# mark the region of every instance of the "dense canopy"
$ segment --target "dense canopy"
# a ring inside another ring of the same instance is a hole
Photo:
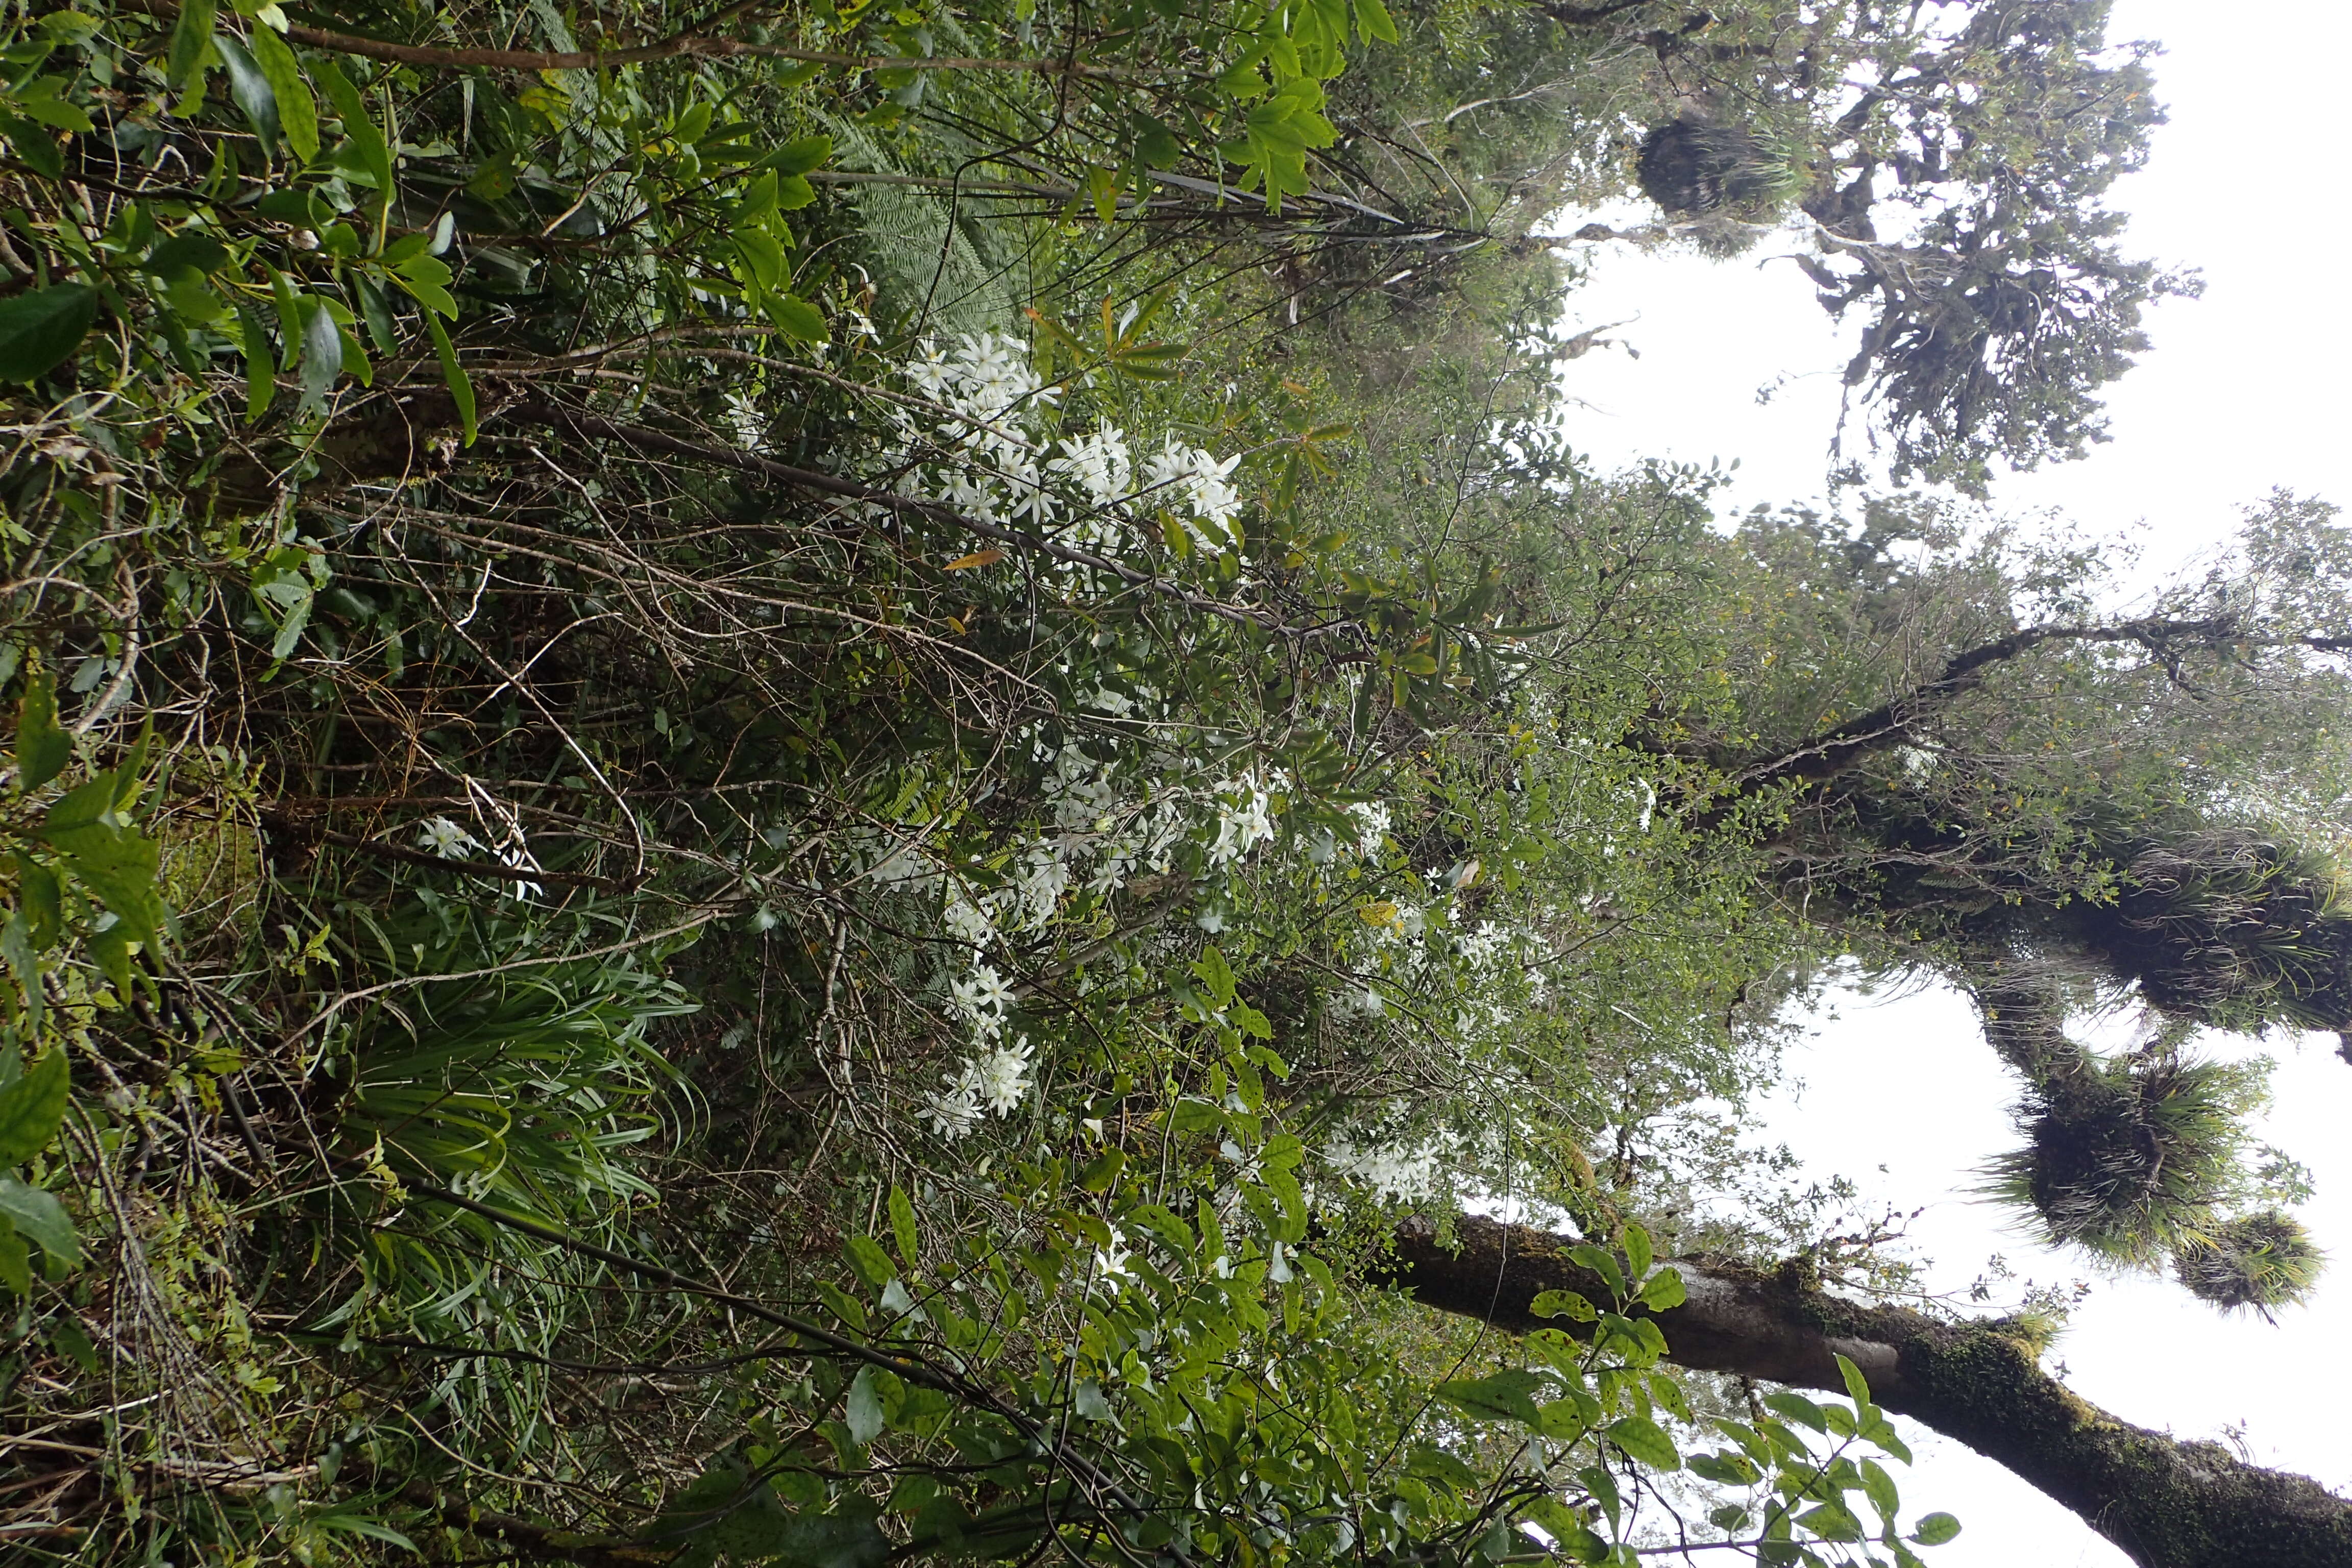
[[[2081,454],[2151,300],[2193,281],[2126,255],[2107,192],[2160,121],[2147,46],[2108,41],[2105,0],[1932,5],[1438,3],[418,5],[42,0],[7,12],[0,92],[0,1536],[31,1563],[1635,1563],[1670,1552],[1911,1568],[1955,1534],[1889,1412],[1978,1447],[2153,1568],[2352,1563],[2352,1502],[2084,1404],[2042,1367],[2052,1302],[1987,1317],[1923,1299],[1892,1237],[1757,1171],[1735,1122],[1776,1074],[1790,1007],[1858,969],[1951,981],[2019,1083],[2019,1148],[1984,1151],[1992,1186],[2045,1239],[2238,1311],[2293,1312],[2320,1276],[2301,1167],[2250,1141],[2264,1074],[2199,1031],[2352,1030],[2352,910],[2343,896],[2352,535],[2321,500],[2273,495],[2212,571],[2130,604],[2107,549],[1977,506],[2004,471]],[[1834,504],[1718,518],[1715,474],[1659,463],[1601,473],[1575,454],[1559,376],[1595,342],[1559,327],[1607,203],[1654,201],[1643,245],[1795,248],[1830,310],[1867,315]],[[2080,1020],[2129,1007],[2142,1043],[2102,1055]]]

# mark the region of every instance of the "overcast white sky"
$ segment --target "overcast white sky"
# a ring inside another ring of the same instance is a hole
[[[2172,110],[2149,168],[2120,187],[2133,251],[2205,270],[2205,298],[2163,305],[2151,320],[2155,349],[2109,395],[2115,439],[2084,462],[2001,481],[1993,500],[2012,516],[2052,508],[2100,534],[2137,531],[2153,564],[2189,559],[2223,541],[2240,508],[2279,486],[2352,502],[2345,367],[2352,364],[2352,311],[2343,302],[2348,224],[2340,172],[2327,152],[2341,140],[2336,94],[2316,89],[2297,62],[2343,59],[2352,46],[2352,8],[2316,0],[2282,0],[2255,11],[2183,0],[2117,0],[2115,37],[2160,39],[2159,88]],[[1791,263],[1643,257],[1612,247],[1594,254],[1595,278],[1570,298],[1572,327],[1639,318],[1619,331],[1642,355],[1600,351],[1564,366],[1572,440],[1604,466],[1647,456],[1742,461],[1727,508],[1817,496],[1845,355]],[[2352,1337],[2333,1331],[2352,1304],[2352,1073],[2327,1042],[2275,1041],[2277,1103],[2263,1135],[2315,1168],[2320,1194],[2304,1215],[2339,1263],[2314,1304],[2270,1326],[2254,1318],[2221,1319],[2163,1281],[2101,1280],[2053,1353],[2076,1390],[2124,1418],[2188,1436],[2217,1437],[2236,1424],[2257,1458],[2352,1492]],[[2085,1270],[2003,1231],[2003,1215],[1967,1198],[1976,1167],[2014,1141],[2003,1110],[2017,1087],[1981,1042],[1965,1003],[1932,990],[1884,1005],[1845,997],[1790,1065],[1807,1088],[1774,1097],[1758,1140],[1790,1144],[1816,1174],[1843,1173],[1904,1209],[1927,1206],[1913,1234],[1939,1289],[1963,1289],[1998,1251],[2021,1274],[2070,1280]],[[1924,1445],[1906,1500],[1960,1514],[1965,1534],[1930,1556],[1938,1568],[2125,1568],[2122,1554],[2006,1472],[1940,1441]],[[1770,405],[1756,404],[1759,386],[1790,377]]]

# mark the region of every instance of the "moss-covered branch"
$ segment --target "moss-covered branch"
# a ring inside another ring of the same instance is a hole
[[[1809,1388],[1843,1391],[1835,1357],[1842,1353],[1864,1369],[1876,1401],[1999,1462],[2077,1514],[2145,1568],[2320,1568],[2352,1564],[2352,1504],[2306,1479],[2245,1464],[2217,1445],[2183,1441],[2129,1424],[2080,1398],[2042,1370],[2033,1343],[1997,1321],[1948,1322],[1904,1309],[1862,1307],[1825,1293],[1801,1266],[1768,1273],[1703,1258],[1676,1260],[1689,1294],[1684,1305],[1654,1314],[1677,1364]],[[1606,1285],[1568,1256],[1570,1238],[1465,1215],[1448,1244],[1424,1225],[1401,1228],[1387,1278],[1425,1304],[1520,1332],[1540,1326],[1529,1308],[1538,1291],[1564,1289],[1606,1300]]]

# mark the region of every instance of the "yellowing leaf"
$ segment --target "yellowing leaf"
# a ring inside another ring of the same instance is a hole
[[[946,563],[942,570],[952,572],[981,568],[994,564],[1004,559],[1005,552],[1000,549],[990,548],[971,553]]]

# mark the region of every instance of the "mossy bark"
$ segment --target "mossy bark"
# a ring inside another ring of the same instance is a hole
[[[2042,1370],[2031,1336],[1998,1321],[1947,1322],[1906,1309],[1863,1307],[1826,1294],[1801,1263],[1769,1273],[1698,1257],[1674,1260],[1689,1291],[1685,1304],[1654,1315],[1676,1364],[1842,1394],[1839,1353],[1863,1369],[1876,1401],[1997,1461],[2074,1511],[2144,1568],[2352,1568],[2352,1504],[2306,1479],[2247,1464],[2215,1444],[2183,1441],[2129,1424],[2080,1398]],[[1383,1278],[1432,1307],[1475,1317],[1511,1331],[1573,1324],[1535,1319],[1528,1309],[1538,1291],[1559,1288],[1606,1300],[1605,1284],[1569,1258],[1570,1238],[1465,1215],[1444,1242],[1424,1223],[1401,1227]]]

